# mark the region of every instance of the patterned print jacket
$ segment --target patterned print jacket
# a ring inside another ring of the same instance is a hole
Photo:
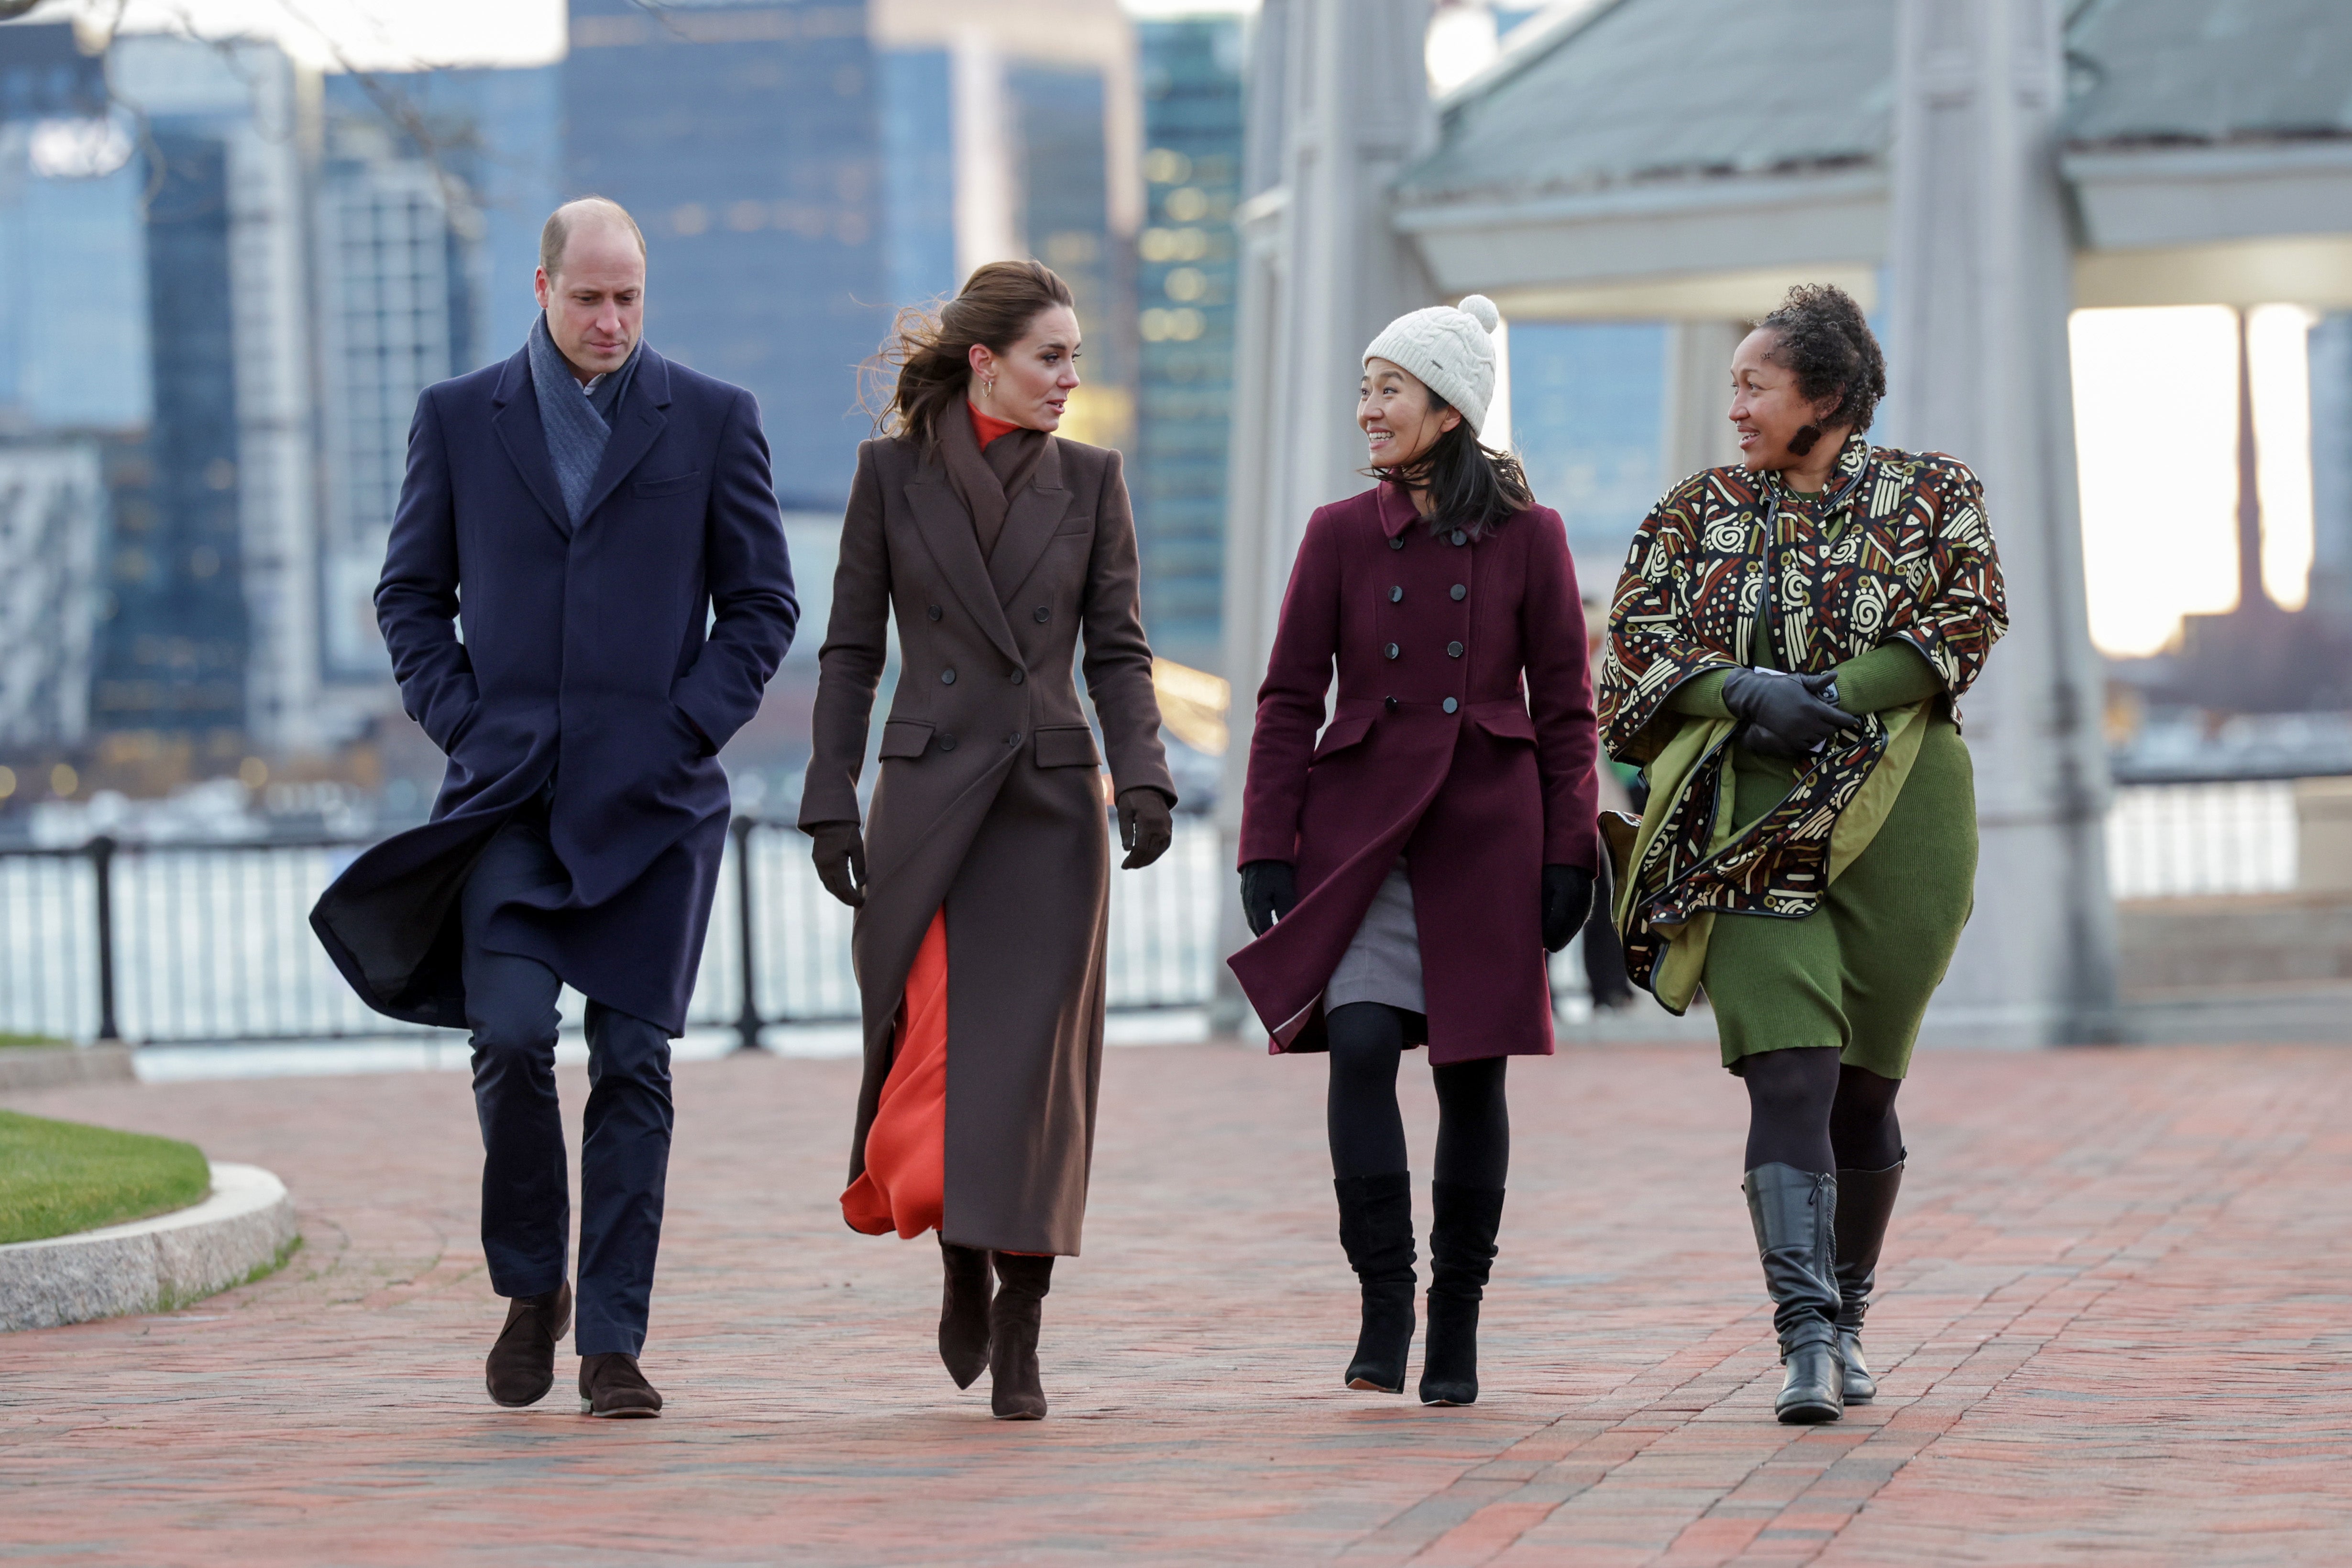
[[[1668,704],[1673,692],[1697,674],[1751,664],[1769,555],[1774,583],[1775,664],[1807,673],[1826,670],[1892,640],[1910,643],[1941,675],[1946,712],[1974,681],[2008,622],[2003,587],[1979,481],[1966,465],[1948,455],[1874,448],[1859,434],[1848,439],[1826,489],[1811,497],[1789,489],[1779,476],[1725,466],[1693,475],[1667,494],[1639,527],[1613,601],[1598,707],[1604,747],[1622,761],[1649,763],[1686,723]],[[1673,931],[1706,911],[1798,918],[1811,913],[1826,883],[1830,841],[1839,818],[1886,750],[1891,716],[1872,716],[1801,766],[1790,794],[1745,831],[1719,842],[1717,803],[1728,807],[1727,740],[1717,740],[1676,784],[1654,799],[1629,892],[1621,908],[1630,973],[1643,986]]]

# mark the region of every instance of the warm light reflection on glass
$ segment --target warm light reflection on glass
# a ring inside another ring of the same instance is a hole
[[[2091,634],[2101,650],[2122,656],[2157,653],[2174,634],[2183,613],[2225,612],[2237,599],[2234,522],[2237,500],[2237,316],[2225,307],[2084,309],[2074,313],[2070,329],[2084,545]]]

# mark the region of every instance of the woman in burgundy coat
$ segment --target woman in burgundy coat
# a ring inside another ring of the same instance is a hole
[[[1427,1044],[1439,1101],[1423,1403],[1468,1404],[1476,1398],[1475,1328],[1502,1209],[1509,1149],[1504,1071],[1509,1056],[1550,1054],[1552,1010],[1544,953],[1562,948],[1585,917],[1597,861],[1594,723],[1580,601],[1560,517],[1534,503],[1517,459],[1478,443],[1495,385],[1494,305],[1475,296],[1398,319],[1367,349],[1359,416],[1379,485],[1313,514],[1301,544],[1259,699],[1245,788],[1240,853],[1244,904],[1255,940],[1229,961],[1279,1052],[1329,1051],[1328,1125],[1342,1243],[1362,1286],[1362,1329],[1346,1379],[1352,1387],[1401,1393],[1415,1318],[1411,1179],[1394,1086],[1402,1051]],[[1324,726],[1335,662],[1339,700]]]

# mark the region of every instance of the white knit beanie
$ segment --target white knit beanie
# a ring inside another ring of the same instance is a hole
[[[1411,312],[1393,320],[1366,349],[1363,359],[1384,358],[1413,374],[1462,415],[1475,434],[1482,432],[1496,380],[1496,354],[1492,334],[1500,321],[1496,306],[1484,295],[1475,294],[1463,298],[1458,307],[1437,306]]]

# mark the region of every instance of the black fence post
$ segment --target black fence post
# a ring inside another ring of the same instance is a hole
[[[87,845],[94,872],[100,1018],[97,1040],[102,1042],[119,1042],[121,1039],[117,1018],[112,876],[112,865],[119,843],[111,836],[100,835]]]
[[[730,831],[735,841],[740,985],[740,1004],[736,1028],[739,1038],[738,1052],[761,1051],[761,1019],[756,993],[753,903],[751,851],[754,821],[740,814],[730,821]]]

